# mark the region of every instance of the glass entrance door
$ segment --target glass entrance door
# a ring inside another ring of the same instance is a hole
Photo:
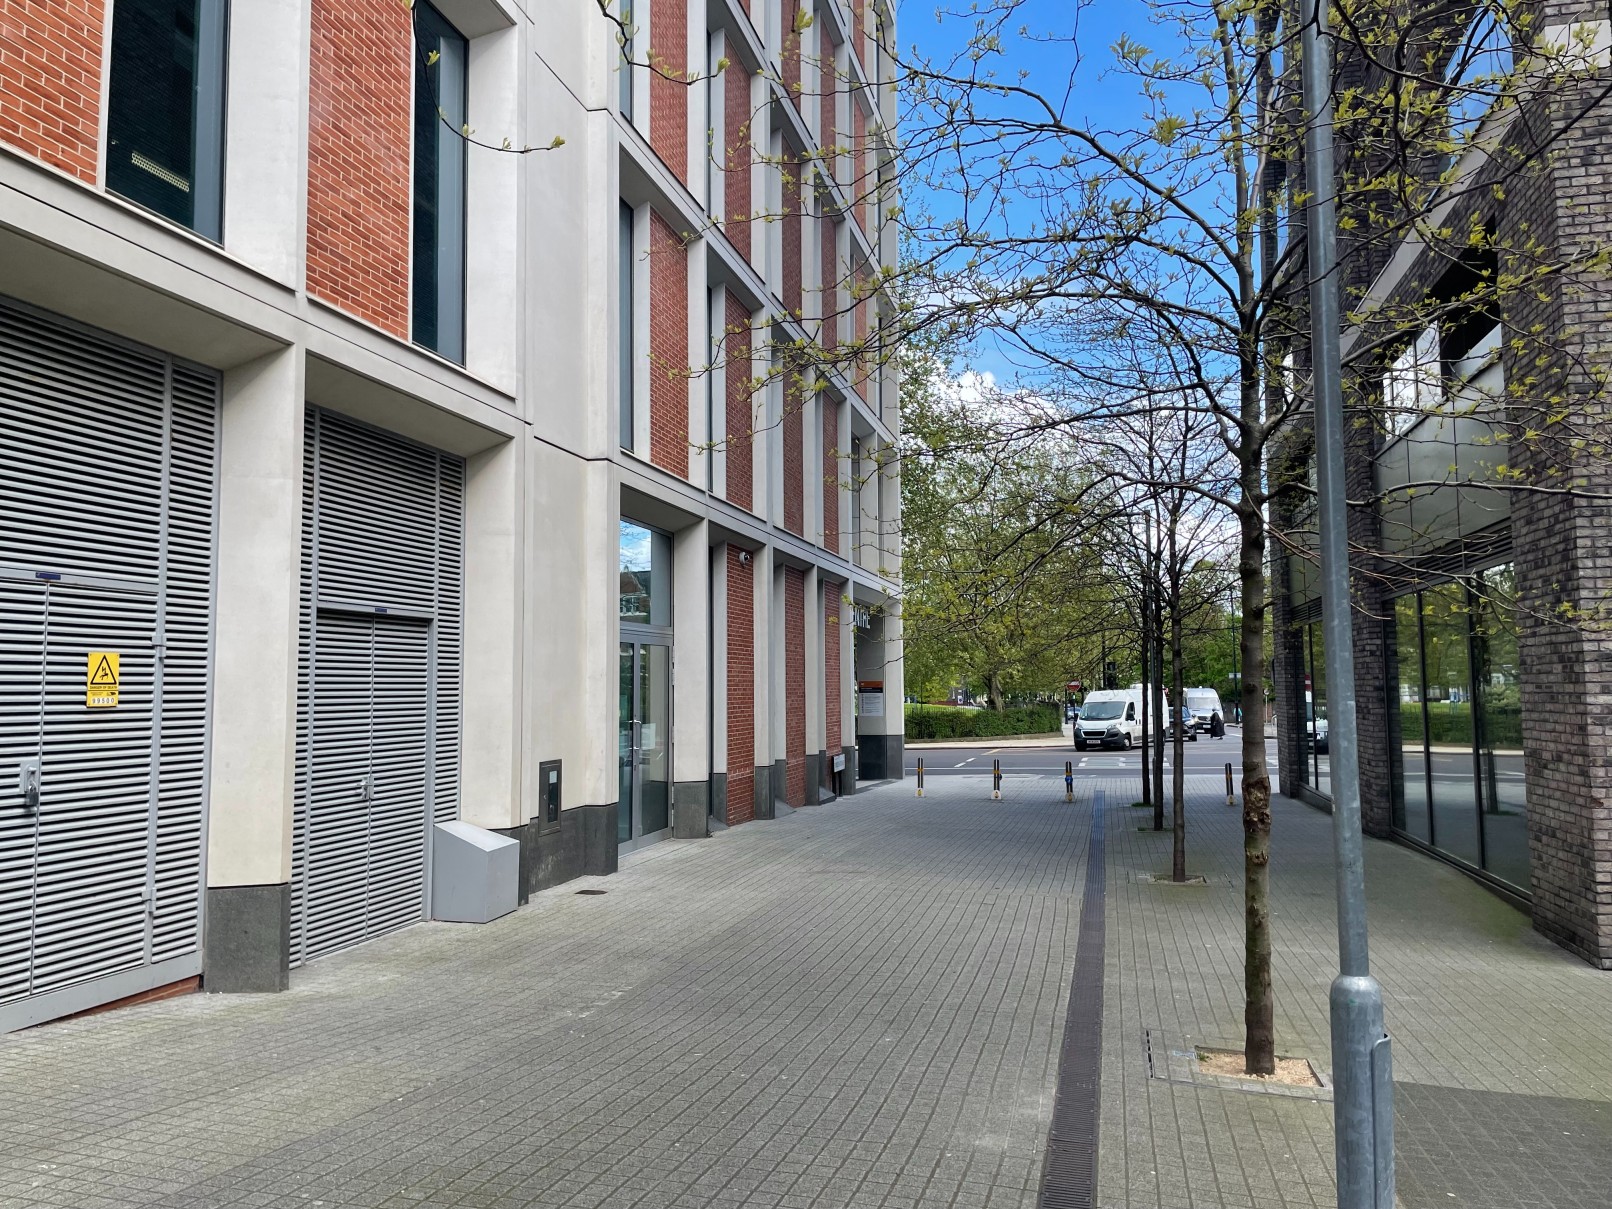
[[[671,772],[670,743],[670,647],[665,644],[629,641],[621,643],[618,698],[620,717],[618,744],[620,803],[618,810],[618,842],[624,843],[664,832],[670,825]]]

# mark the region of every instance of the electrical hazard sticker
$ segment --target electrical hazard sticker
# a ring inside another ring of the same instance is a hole
[[[87,656],[86,679],[86,706],[92,708],[111,708],[119,705],[120,668],[120,652],[90,651]]]

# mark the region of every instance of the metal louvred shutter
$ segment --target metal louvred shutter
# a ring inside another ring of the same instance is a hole
[[[374,619],[370,819],[367,912],[367,930],[371,935],[422,919],[426,858],[427,804],[430,800],[430,628],[426,623],[390,618]]]
[[[177,364],[172,372],[163,615],[162,682],[154,844],[152,961],[199,951],[205,809],[207,789],[207,745],[213,616],[214,525],[219,444],[218,385],[216,377]]]
[[[424,918],[430,822],[457,816],[462,608],[463,461],[310,407],[305,440],[302,622],[296,823],[293,847],[293,960],[300,962]]]
[[[198,972],[210,659],[218,401],[217,375],[46,315],[0,301],[0,442],[8,461],[7,487],[0,488],[0,786],[0,967],[0,1028],[15,1027]],[[86,666],[96,650],[120,654],[119,701],[114,709],[86,707]],[[16,790],[19,764],[32,758],[40,764],[39,806],[29,813]],[[118,974],[99,991],[94,980]]]
[[[369,779],[372,720],[374,622],[370,617],[332,612],[319,615],[314,636],[313,697],[309,728],[311,743],[302,886],[302,961],[365,939],[369,822]]]
[[[0,578],[0,1004],[27,995],[30,986],[36,816],[26,808],[19,781],[22,762],[38,758],[44,658],[46,589],[43,583]]]

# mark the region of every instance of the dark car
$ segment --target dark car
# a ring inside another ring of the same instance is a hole
[[[1196,742],[1198,738],[1198,734],[1190,708],[1183,706],[1178,712],[1177,717],[1183,728],[1186,740]],[[1175,733],[1173,724],[1166,732],[1166,739],[1173,741]]]

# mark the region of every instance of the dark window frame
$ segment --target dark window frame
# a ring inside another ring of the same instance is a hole
[[[468,147],[463,131],[468,122],[468,39],[426,0],[416,0],[414,7],[415,55],[411,189],[413,225],[411,239],[411,329],[413,342],[461,365],[466,359],[466,262]]]
[[[174,76],[155,77],[150,65],[174,63],[184,34],[178,23],[185,0],[121,0],[112,13],[106,107],[105,187],[111,193],[218,244],[223,238],[229,0],[189,0],[191,69],[188,93],[188,161],[179,165],[172,154],[185,137],[172,138],[164,156],[160,129],[149,121],[155,115],[179,116]],[[170,86],[166,101],[149,86],[165,83]],[[176,27],[168,37],[162,33],[164,13]],[[155,53],[160,43],[171,48],[167,57]],[[178,134],[178,123],[169,123],[168,134]],[[150,39],[149,45],[139,44],[142,32]],[[141,67],[149,69],[134,77],[129,73]],[[138,99],[130,96],[146,84]]]

